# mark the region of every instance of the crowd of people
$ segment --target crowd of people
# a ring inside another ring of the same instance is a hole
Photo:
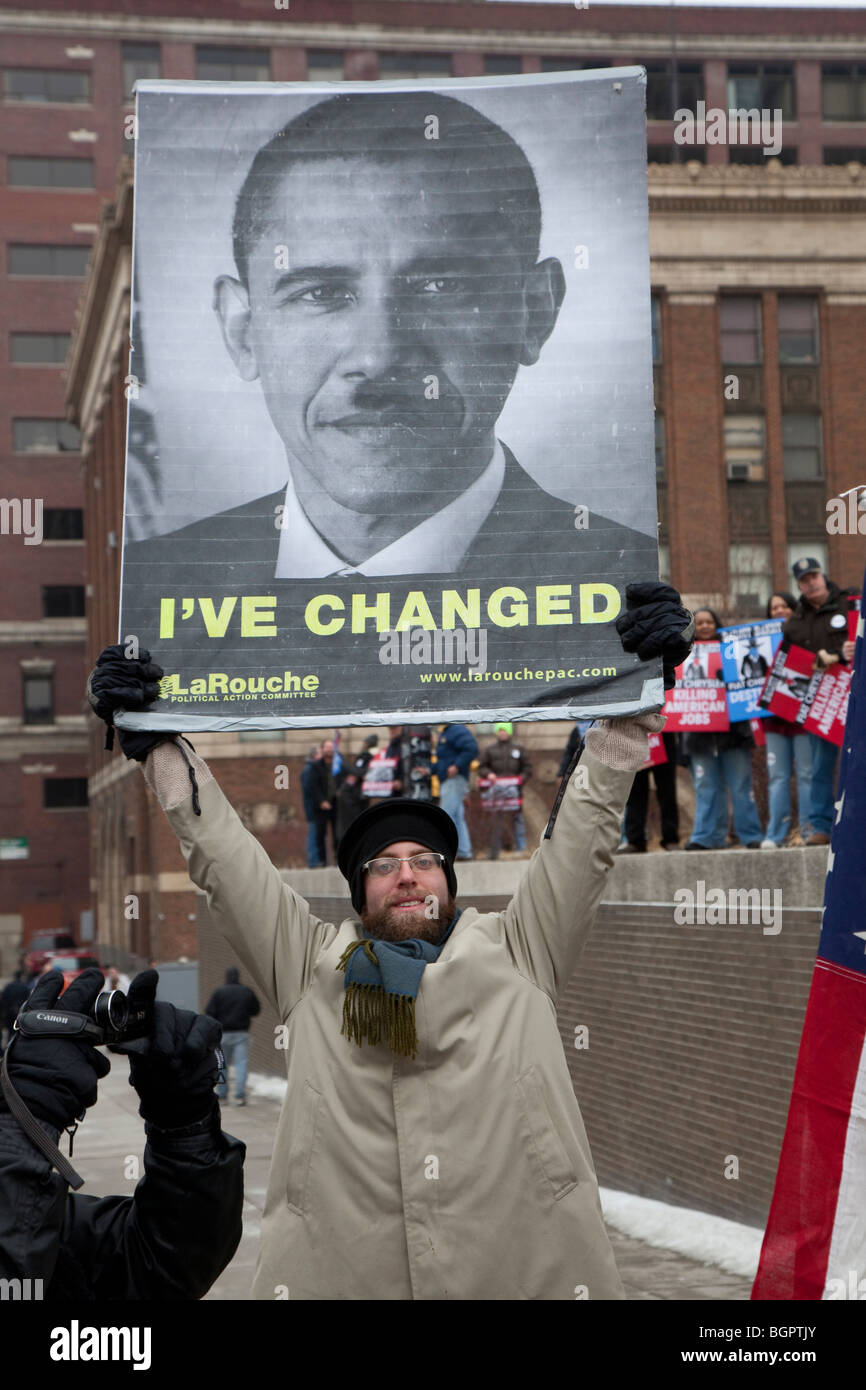
[[[323,867],[328,863],[329,845],[333,862],[351,824],[370,806],[392,798],[439,803],[453,821],[458,837],[457,861],[472,860],[474,853],[465,808],[470,789],[470,772],[476,770],[484,808],[489,812],[489,858],[497,859],[507,838],[517,852],[526,850],[526,830],[522,807],[522,787],[533,771],[527,751],[515,741],[512,723],[495,724],[495,739],[481,749],[473,733],[463,724],[441,724],[434,730],[421,726],[390,726],[388,740],[380,747],[378,734],[367,737],[362,751],[344,761],[339,759],[334,740],[329,739],[311,748],[301,775],[304,812],[307,823],[307,867]]]
[[[737,842],[748,849],[772,849],[793,845],[829,845],[834,815],[834,788],[838,749],[835,744],[781,717],[770,715],[761,720],[765,737],[769,814],[766,827],[762,827],[753,787],[753,753],[755,741],[749,719],[732,722],[729,731],[664,734],[667,761],[637,774],[627,807],[620,853],[640,853],[647,849],[646,825],[651,772],[655,781],[661,819],[662,849],[679,848],[679,819],[676,796],[676,765],[688,765],[695,790],[695,817],[686,850],[713,850],[727,847],[731,822]],[[792,567],[800,597],[782,591],[771,593],[763,617],[783,620],[782,637],[815,655],[816,670],[852,662],[855,644],[848,636],[849,593],[826,577],[818,560],[805,556]],[[721,621],[714,611],[706,607],[695,612],[695,642],[718,641]],[[767,675],[766,659],[751,650],[745,661],[745,675]],[[797,829],[793,831],[792,776],[796,774]],[[702,679],[708,676],[697,657],[697,669]],[[738,621],[758,621],[753,616]]]
[[[651,781],[659,804],[662,850],[682,848],[677,790],[677,766],[688,767],[695,791],[695,816],[685,850],[725,849],[732,831],[741,847],[770,849],[793,844],[828,845],[833,821],[834,781],[838,750],[834,744],[774,714],[761,719],[765,737],[769,816],[764,827],[752,785],[755,739],[749,718],[733,721],[725,732],[663,733],[665,760],[637,773],[628,799],[619,853],[645,853]],[[527,848],[522,791],[532,772],[531,759],[515,737],[511,723],[495,724],[495,738],[481,749],[472,731],[460,723],[436,727],[392,726],[381,746],[378,734],[369,735],[361,752],[342,763],[330,738],[311,750],[302,774],[308,867],[319,867],[336,860],[337,849],[353,821],[367,808],[390,797],[439,802],[457,827],[459,861],[475,857],[466,812],[471,772],[475,771],[488,833],[487,858],[497,859],[506,841],[519,853]],[[736,620],[783,619],[782,637],[814,654],[817,669],[852,662],[854,643],[848,637],[848,594],[824,574],[818,561],[805,556],[792,569],[800,596],[781,591],[771,594],[764,614]],[[722,619],[710,608],[695,612],[695,642],[719,641]],[[741,663],[744,677],[764,677],[770,666],[754,645]],[[562,776],[582,744],[580,725],[575,725],[559,765]],[[698,647],[690,663],[687,679],[712,679]],[[792,810],[792,776],[796,774],[796,826]]]

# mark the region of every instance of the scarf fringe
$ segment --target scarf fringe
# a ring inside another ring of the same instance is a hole
[[[346,987],[343,1008],[343,1022],[341,1033],[361,1047],[365,1041],[374,1045],[384,1040],[395,1054],[413,1058],[417,1055],[417,1039],[415,1019],[415,1000],[411,996],[386,994],[383,987],[352,983]]]

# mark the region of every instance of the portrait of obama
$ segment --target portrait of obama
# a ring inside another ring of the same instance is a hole
[[[164,539],[218,540],[231,564],[234,548],[259,536],[272,578],[484,573],[504,556],[533,567],[538,554],[565,547],[573,563],[575,551],[574,507],[540,488],[495,431],[520,367],[533,368],[556,324],[566,292],[560,260],[539,255],[543,216],[535,174],[521,147],[503,128],[467,103],[437,92],[343,93],[321,101],[284,125],[254,156],[236,200],[232,228],[234,269],[215,278],[213,301],[225,347],[240,378],[257,383],[285,453],[287,481],[277,492],[192,524]],[[605,549],[618,561],[638,536],[628,528],[595,513],[581,545],[594,553]]]

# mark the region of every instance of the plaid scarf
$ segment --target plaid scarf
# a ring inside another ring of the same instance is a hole
[[[336,968],[345,971],[345,993],[341,1033],[361,1047],[365,1041],[374,1044],[384,1041],[395,1054],[414,1058],[417,1053],[417,1038],[415,1022],[415,1002],[426,965],[438,958],[460,915],[458,911],[443,939],[436,945],[417,939],[395,943],[369,938],[353,942],[344,951]]]

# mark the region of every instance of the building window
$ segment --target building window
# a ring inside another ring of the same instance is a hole
[[[135,82],[140,79],[157,78],[161,77],[160,45],[153,43],[124,42],[121,47],[122,53],[123,85],[124,98],[128,101],[132,99]]]
[[[268,49],[201,46],[196,48],[196,77],[201,80],[222,81],[270,81],[270,55]]]
[[[666,477],[666,449],[664,417],[656,413],[654,421],[656,482],[664,482]]]
[[[805,541],[800,540],[787,543],[787,573],[791,573],[794,565],[798,559],[808,557],[818,560],[825,575],[828,573],[828,547],[825,539],[812,539]],[[797,590],[796,584],[792,583],[792,589],[796,595]]]
[[[450,55],[433,53],[381,53],[379,57],[380,77],[392,80],[427,80],[434,77],[451,77],[451,62]]]
[[[43,783],[43,808],[48,809],[71,809],[86,808],[88,804],[88,779],[78,777],[58,778],[46,778]]]
[[[571,57],[559,57],[552,56],[541,58],[541,72],[577,71],[601,68],[617,65],[603,58],[595,58],[589,61]]]
[[[761,317],[761,304],[758,296],[725,296],[720,301],[721,355],[723,364],[738,365],[759,364],[762,360]]]
[[[845,146],[824,146],[822,153],[823,165],[843,165],[853,162],[866,166],[866,146],[849,147]]]
[[[80,449],[80,434],[77,428],[66,421],[54,418],[42,419],[20,419],[13,419],[13,452],[18,453],[32,453],[37,454],[76,452]]]
[[[92,159],[57,156],[10,156],[7,160],[7,182],[10,187],[26,188],[89,189],[94,188]]]
[[[91,75],[88,71],[18,68],[6,68],[3,74],[4,99],[11,101],[39,103],[90,104],[91,100]]]
[[[90,246],[34,244],[13,244],[8,247],[7,268],[9,275],[28,276],[47,276],[79,278],[84,276],[90,254]]]
[[[25,674],[23,678],[23,723],[30,725],[52,724],[54,719],[53,677],[49,674]]]
[[[660,299],[658,295],[651,295],[651,325],[652,347],[652,360],[654,365],[662,364],[662,339]]]
[[[706,147],[702,145],[681,146],[673,143],[663,145],[657,144],[648,144],[647,151],[647,164],[665,164],[694,161],[706,164]]]
[[[646,61],[647,80],[646,115],[648,120],[672,120],[676,110],[688,110],[694,112],[698,101],[704,97],[703,68],[701,64],[678,63],[676,67],[676,92],[674,88],[674,67],[671,60]]]
[[[486,75],[503,75],[518,74],[522,72],[522,61],[520,56],[514,55],[484,55],[484,71]]]
[[[724,445],[726,476],[729,482],[745,483],[766,481],[764,417],[756,415],[729,415],[724,418]]]
[[[729,548],[729,565],[731,604],[736,616],[745,619],[758,616],[763,612],[772,589],[772,569],[770,545],[752,544],[732,544]]]
[[[821,81],[822,117],[825,121],[866,121],[866,64],[823,64]]]
[[[83,508],[45,508],[43,512],[43,540],[48,541],[83,541]]]
[[[762,63],[729,63],[727,89],[729,109],[755,109],[781,112],[783,119],[792,120],[796,118],[794,69],[792,64]]]
[[[14,332],[10,334],[10,361],[17,365],[61,365],[65,360],[71,339],[70,333],[36,333]]]
[[[77,618],[85,616],[85,594],[83,585],[45,585],[42,590],[43,600],[43,618]]]
[[[807,364],[819,362],[818,331],[818,307],[816,297],[809,296],[779,295],[778,304],[779,363]]]
[[[342,81],[344,72],[344,56],[342,52],[330,50],[312,50],[307,50],[307,80],[323,82],[332,81]]]
[[[816,480],[823,476],[821,416],[814,414],[782,414],[783,473],[786,481]]]
[[[728,151],[729,163],[743,165],[763,165],[771,158],[775,158],[783,165],[789,166],[798,164],[798,150],[797,146],[783,145],[776,154],[764,156],[762,144],[747,144],[733,143],[728,145]]]

